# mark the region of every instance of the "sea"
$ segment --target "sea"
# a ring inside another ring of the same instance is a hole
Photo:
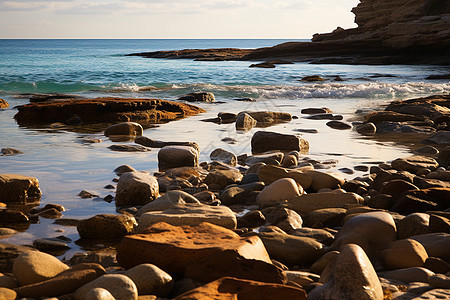
[[[223,148],[238,155],[251,153],[250,139],[258,129],[298,135],[310,142],[310,151],[301,157],[323,162],[323,166],[349,179],[368,173],[354,170],[355,165],[371,166],[411,154],[411,149],[418,146],[400,138],[364,137],[352,130],[338,130],[329,128],[324,120],[310,120],[300,113],[303,108],[326,107],[343,116],[345,122],[360,121],[364,113],[381,109],[391,101],[450,92],[450,80],[428,80],[427,76],[450,74],[449,66],[421,65],[351,65],[295,63],[278,65],[274,69],[250,68],[251,61],[200,61],[177,59],[153,59],[125,55],[132,53],[167,50],[214,48],[253,48],[273,46],[288,41],[273,39],[202,39],[68,40],[0,40],[0,98],[7,100],[11,107],[0,111],[0,148],[13,148],[24,152],[18,155],[0,156],[0,173],[21,174],[38,178],[42,192],[41,206],[51,203],[65,206],[64,218],[84,219],[100,213],[115,213],[115,204],[102,200],[106,195],[114,195],[114,191],[106,188],[116,176],[113,171],[116,167],[126,164],[143,171],[157,172],[157,148],[147,152],[114,152],[107,147],[118,143],[104,136],[101,131],[77,131],[70,128],[55,128],[51,126],[21,127],[15,122],[16,106],[28,103],[31,93],[58,93],[94,97],[114,96],[119,97],[156,98],[176,101],[182,95],[196,91],[213,92],[216,98],[215,103],[197,103],[206,113],[144,129],[144,135],[152,139],[166,141],[196,141],[200,147],[200,161],[210,161],[209,155],[215,148]],[[247,132],[236,132],[233,124],[215,124],[201,121],[216,116],[220,112],[258,111],[257,110],[288,112],[295,117],[292,121],[267,128],[255,128]],[[60,257],[70,258],[74,253],[90,249],[75,244],[78,236],[75,228],[53,224],[53,220],[41,218],[25,231],[0,241],[24,245],[32,244],[35,239],[63,236],[71,239],[70,250]],[[328,80],[320,82],[304,82],[300,79],[310,75],[318,75]],[[90,199],[82,199],[78,195],[84,189],[99,195]],[[103,142],[93,144],[83,142],[85,138],[98,138]],[[300,133],[297,129],[316,129],[319,133]],[[253,102],[235,100],[240,98],[253,98]],[[343,81],[334,81],[338,75]],[[130,141],[121,144],[134,144]]]

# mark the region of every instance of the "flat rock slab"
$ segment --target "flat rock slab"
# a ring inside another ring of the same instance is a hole
[[[8,203],[13,202],[34,202],[39,200],[41,196],[41,192],[39,188],[39,183],[37,178],[13,174],[0,174],[0,202]]]
[[[83,99],[73,99],[62,101],[54,101],[34,103],[18,106],[18,112],[14,117],[19,125],[48,124],[58,122],[64,122],[70,118],[75,114],[79,116],[84,124],[106,123],[117,122],[138,122],[142,125],[158,123],[169,121],[204,112],[201,108],[192,105],[157,99],[118,98],[112,97],[103,97],[105,98]]]
[[[142,234],[138,234],[126,236],[117,247],[117,259],[120,265],[127,269],[143,263],[150,263],[159,267],[172,275],[182,275],[188,265],[210,256],[215,256],[224,251],[231,251],[236,253],[236,255],[247,259],[253,259],[262,261],[267,263],[271,263],[269,256],[261,240],[255,236],[242,238],[231,230],[208,223],[202,223],[197,226],[175,226],[161,222],[148,227]]]

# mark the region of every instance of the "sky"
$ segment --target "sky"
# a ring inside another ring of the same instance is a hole
[[[330,32],[339,26],[345,28],[357,27],[350,9],[358,4],[359,0],[212,0],[55,0],[0,0],[0,38],[133,38],[198,38],[202,39],[215,38],[239,38],[304,39],[311,38],[314,33]]]

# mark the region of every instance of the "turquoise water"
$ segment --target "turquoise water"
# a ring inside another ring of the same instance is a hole
[[[115,177],[113,170],[119,165],[128,164],[139,170],[157,172],[157,149],[143,153],[114,152],[107,148],[114,143],[101,133],[85,134],[60,129],[19,127],[13,118],[17,110],[13,107],[29,102],[21,93],[66,93],[88,96],[148,97],[175,100],[181,95],[194,91],[207,91],[215,93],[217,103],[199,103],[206,113],[145,130],[144,135],[154,139],[168,141],[193,141],[199,143],[202,161],[208,161],[210,152],[220,146],[237,154],[250,153],[250,139],[257,128],[245,133],[237,133],[232,125],[219,125],[199,120],[216,116],[221,111],[237,113],[246,110],[270,110],[288,112],[300,118],[266,129],[296,135],[295,128],[313,128],[319,130],[319,134],[302,134],[311,143],[308,157],[318,160],[337,159],[331,170],[338,172],[338,168],[350,168],[359,164],[370,165],[410,154],[408,147],[361,136],[353,131],[337,131],[326,126],[324,121],[308,120],[302,117],[299,110],[309,107],[328,107],[348,121],[355,120],[355,111],[376,109],[394,99],[402,99],[450,92],[450,82],[446,80],[426,80],[426,76],[450,73],[449,66],[370,66],[293,64],[279,65],[274,69],[249,68],[250,62],[198,62],[190,60],[165,60],[123,56],[130,53],[161,50],[232,47],[247,48],[271,46],[284,42],[283,40],[0,40],[0,97],[8,101],[11,107],[0,112],[0,148],[9,147],[18,149],[25,153],[14,156],[0,156],[0,173],[12,173],[38,177],[43,194],[41,204],[56,203],[67,207],[63,217],[86,218],[99,213],[115,213],[114,203],[107,203],[101,200],[81,199],[76,195],[83,189],[98,193],[102,197],[115,193],[103,188]],[[77,240],[76,229],[52,224],[52,220],[41,219],[39,224],[32,224],[29,230],[3,241],[27,245],[39,237],[50,237],[63,234]],[[305,83],[298,80],[307,75],[320,75],[330,80],[319,83]],[[93,144],[81,143],[84,137],[102,139],[103,143]],[[240,102],[232,99],[252,96],[257,102]],[[235,138],[237,142],[231,145],[221,141],[225,137]],[[354,175],[342,175],[350,178],[365,174],[357,171]],[[331,81],[338,74],[344,81]],[[74,244],[68,255],[79,250]]]

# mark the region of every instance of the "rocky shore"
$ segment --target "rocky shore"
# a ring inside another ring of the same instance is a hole
[[[39,205],[41,194],[38,178],[12,174],[0,174],[0,236],[10,236],[42,218],[49,218],[61,226],[76,226],[80,240],[76,243],[97,245],[97,251],[78,254],[69,260],[61,261],[54,257],[68,250],[67,237],[37,239],[29,246],[0,243],[0,299],[241,299],[445,299],[450,297],[450,161],[448,119],[450,115],[450,95],[440,95],[423,98],[392,102],[384,111],[373,112],[350,124],[327,108],[302,109],[302,114],[325,122],[336,131],[353,129],[362,135],[400,138],[404,135],[415,136],[414,149],[416,154],[371,166],[353,166],[366,174],[351,179],[322,169],[327,162],[308,159],[305,154],[310,146],[308,141],[296,135],[282,134],[268,129],[256,131],[251,137],[251,153],[233,153],[221,148],[213,149],[209,161],[200,161],[200,149],[194,139],[183,142],[157,141],[143,135],[143,129],[139,122],[117,122],[104,130],[105,136],[130,136],[139,147],[158,149],[158,172],[152,173],[125,165],[115,168],[114,186],[115,196],[105,200],[116,206],[117,214],[98,214],[86,219],[65,219],[63,206],[56,204]],[[235,123],[236,131],[243,132],[254,127],[269,127],[280,122],[288,122],[294,117],[286,113],[241,111],[220,113],[213,122]],[[192,100],[212,101],[214,95],[202,93],[185,96]],[[86,199],[98,197],[94,193],[83,190],[78,196]],[[45,106],[26,106],[31,114]]]
[[[389,64],[427,64],[450,65],[450,5],[447,1],[431,0],[415,0],[411,1],[403,0],[393,2],[386,0],[362,0],[352,11],[355,15],[355,22],[358,28],[346,29],[339,27],[331,33],[313,35],[312,42],[292,42],[270,47],[249,50],[235,49],[194,49],[170,51],[161,51],[130,54],[149,58],[179,58],[202,60],[266,60],[308,61],[315,63],[384,65]]]

